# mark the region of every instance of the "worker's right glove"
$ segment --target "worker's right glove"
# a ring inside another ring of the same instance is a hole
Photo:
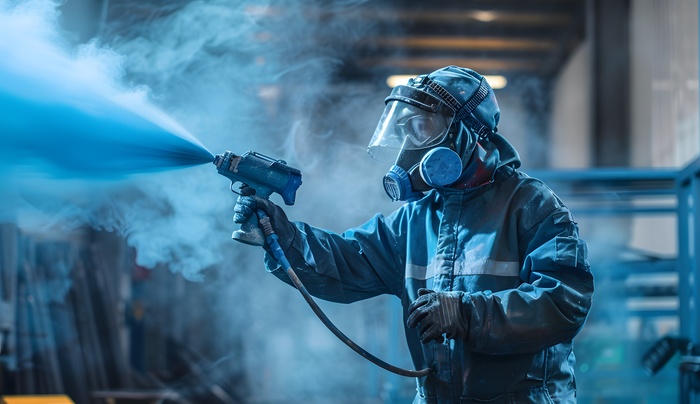
[[[256,196],[251,194],[252,188],[248,187],[242,187],[240,194],[234,207],[234,215],[233,219],[235,223],[241,224],[247,220],[250,216],[255,215],[255,211],[259,209],[263,210],[270,219],[270,222],[274,231],[278,237],[278,242],[283,252],[287,252],[292,243],[296,233],[296,228],[288,219],[283,209],[267,199]],[[266,242],[265,249],[270,249]]]

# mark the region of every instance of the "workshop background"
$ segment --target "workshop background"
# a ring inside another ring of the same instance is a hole
[[[387,199],[380,180],[389,166],[370,159],[365,149],[381,114],[390,76],[426,73],[451,64],[472,68],[490,77],[502,111],[499,131],[520,151],[524,171],[546,181],[571,208],[589,245],[591,266],[596,278],[594,305],[586,325],[575,341],[579,403],[699,403],[700,356],[691,346],[700,340],[698,262],[700,146],[698,88],[698,2],[694,0],[474,0],[466,1],[254,0],[65,0],[60,2],[0,0],[0,16],[32,22],[0,29],[0,59],[10,46],[25,49],[41,68],[52,67],[51,51],[100,74],[80,74],[80,86],[108,84],[143,95],[184,127],[212,153],[256,151],[283,160],[304,174],[295,205],[284,208],[290,218],[339,232],[364,222],[377,212],[389,213],[399,206]],[[0,395],[64,394],[77,403],[155,402],[190,403],[407,403],[415,393],[415,381],[377,368],[342,344],[320,323],[297,291],[264,272],[262,249],[231,241],[234,194],[212,164],[131,174],[118,178],[59,174],[36,162],[11,165],[12,144],[0,140],[4,163],[0,166]],[[364,348],[392,365],[413,368],[404,341],[398,298],[384,296],[349,305],[318,302],[340,329]],[[118,150],[81,155],[81,144],[70,144],[74,158],[101,159]],[[642,363],[644,353],[656,346],[654,362]]]

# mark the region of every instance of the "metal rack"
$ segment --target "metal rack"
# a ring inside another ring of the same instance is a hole
[[[575,171],[542,171],[532,175],[544,180],[568,203],[581,225],[608,227],[611,217],[624,218],[622,222],[631,227],[633,221],[652,216],[673,223],[677,237],[675,254],[663,255],[624,246],[611,253],[591,258],[591,263],[596,279],[596,293],[589,321],[576,342],[580,403],[622,399],[629,403],[661,403],[677,401],[686,404],[698,402],[697,381],[693,381],[693,358],[685,357],[652,377],[641,367],[641,358],[646,350],[667,333],[678,334],[697,340],[699,330],[695,301],[698,295],[698,288],[694,280],[697,276],[700,263],[694,253],[700,246],[694,236],[700,230],[697,220],[698,180],[700,165],[697,161],[682,170],[666,169],[602,169]],[[669,237],[661,233],[656,237]]]

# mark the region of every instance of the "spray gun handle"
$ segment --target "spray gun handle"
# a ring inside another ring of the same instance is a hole
[[[258,222],[258,218],[256,214],[252,214],[242,223],[240,228],[232,233],[232,239],[249,245],[258,246],[263,246],[265,243],[265,236]],[[269,188],[254,186],[250,186],[246,184],[242,184],[240,188],[240,195],[245,196],[249,196],[256,195],[263,198],[268,199],[272,192]]]
[[[217,169],[218,173],[231,180],[231,188],[237,183],[242,184],[240,194],[246,196],[255,195],[267,199],[274,193],[278,193],[287,205],[293,205],[297,189],[301,184],[301,172],[297,169],[287,166],[283,160],[276,160],[255,152],[247,152],[240,156],[228,151],[216,156],[213,162]],[[258,226],[257,219],[253,215],[242,224],[240,229],[232,233],[232,238],[237,241],[256,246],[263,246],[265,242],[263,233]]]
[[[232,233],[232,239],[249,245],[258,246],[263,246],[265,242],[265,238],[263,232],[258,224],[258,219],[256,215],[252,215],[242,223],[240,228]]]

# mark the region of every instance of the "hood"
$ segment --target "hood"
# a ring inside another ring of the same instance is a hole
[[[517,150],[504,137],[497,133],[493,133],[489,138],[490,143],[499,151],[500,161],[497,166],[499,168],[503,166],[509,166],[515,169],[519,168],[521,165],[521,161]]]

